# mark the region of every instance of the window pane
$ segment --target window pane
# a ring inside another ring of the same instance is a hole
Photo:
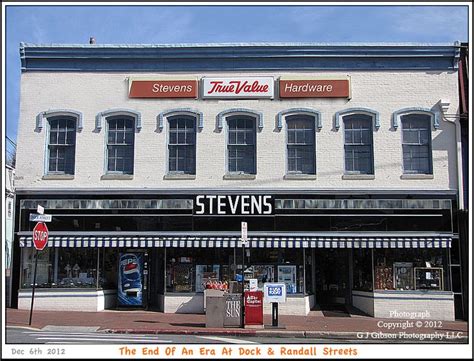
[[[63,118],[53,117],[48,119],[49,125],[49,144],[48,149],[49,153],[48,158],[48,171],[51,172],[69,174],[74,174],[75,142],[75,128],[76,120],[71,118]]]
[[[432,174],[431,157],[431,131],[430,127],[431,121],[431,116],[423,114],[409,114],[401,117],[402,128],[403,132],[403,164],[405,173],[424,174]]]

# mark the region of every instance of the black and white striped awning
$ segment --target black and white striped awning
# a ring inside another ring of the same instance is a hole
[[[450,248],[452,237],[275,237],[271,237],[249,237],[249,241],[246,247],[257,248]],[[49,236],[48,247],[112,247],[145,248],[157,247],[162,248],[228,248],[241,247],[241,240],[237,237],[216,237],[194,236],[173,237],[165,236],[143,237],[89,237],[69,236],[65,237],[55,236]],[[20,237],[20,247],[33,247],[32,237]]]

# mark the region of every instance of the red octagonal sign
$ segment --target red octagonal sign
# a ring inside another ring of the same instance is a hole
[[[45,223],[41,222],[38,222],[34,228],[33,231],[33,241],[34,245],[37,250],[42,250],[46,247],[48,240],[48,229]]]

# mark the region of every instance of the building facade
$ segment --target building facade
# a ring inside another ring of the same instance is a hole
[[[13,306],[30,307],[34,251],[29,216],[41,204],[50,215],[48,247],[39,253],[35,307],[39,309],[98,310],[114,307],[144,307],[165,312],[203,313],[203,291],[206,281],[230,281],[243,271],[246,279],[255,278],[261,288],[265,282],[285,282],[288,296],[279,313],[306,315],[311,308],[350,305],[376,317],[394,317],[393,312],[427,312],[426,318],[449,320],[456,318],[452,280],[452,248],[459,254],[459,235],[455,215],[462,190],[456,119],[444,114],[458,114],[458,48],[457,44],[262,44],[126,45],[44,45],[22,44],[21,108],[18,137]],[[240,238],[241,222],[247,222],[249,243],[244,250]]]

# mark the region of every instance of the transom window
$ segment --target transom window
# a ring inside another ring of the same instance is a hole
[[[75,166],[75,154],[76,132],[76,119],[71,117],[52,117],[48,119],[49,125],[48,161],[48,173],[53,174],[68,174],[73,175]]]
[[[256,135],[255,118],[240,115],[238,116],[232,116],[227,118],[228,128],[228,173],[235,173],[256,174]]]
[[[373,163],[373,146],[372,117],[365,114],[351,114],[343,117],[344,125],[344,134],[345,140],[344,144],[345,156],[345,172],[348,174],[374,174]]]
[[[403,165],[404,173],[413,174],[432,174],[432,167],[431,130],[430,126],[431,122],[431,116],[423,114],[410,114],[401,116],[403,157]]]
[[[107,172],[110,173],[133,174],[134,162],[134,119],[121,116],[116,116],[107,118],[108,131],[107,138]]]
[[[196,166],[196,121],[193,117],[185,116],[177,116],[169,118],[169,142],[168,146],[169,154],[169,172],[174,173],[195,174]]]
[[[313,117],[301,115],[287,116],[287,139],[288,173],[315,174],[315,121]]]

